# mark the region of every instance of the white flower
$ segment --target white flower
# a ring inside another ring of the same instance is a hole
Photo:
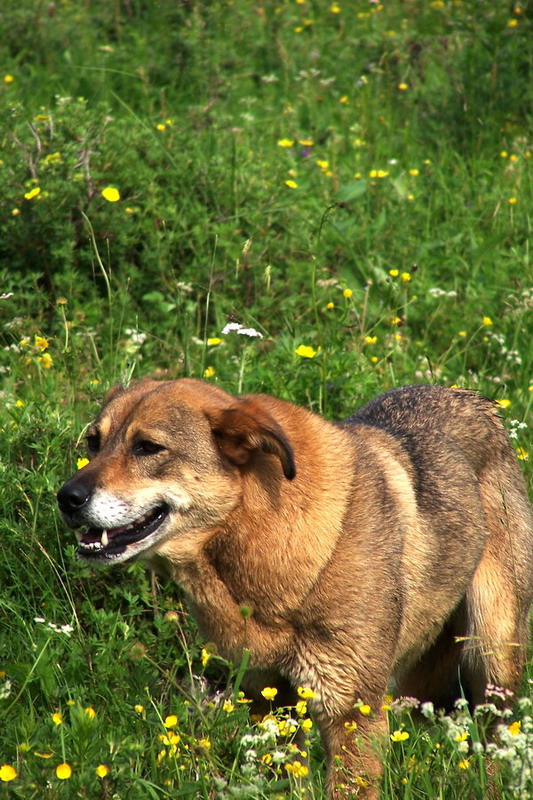
[[[252,338],[254,337],[263,338],[263,335],[258,331],[252,328],[242,328],[236,332],[240,335],[244,335],[248,336]]]
[[[243,326],[239,323],[232,322],[228,323],[227,323],[225,327],[221,330],[222,335],[226,335],[230,332],[233,331],[237,331],[241,330]]]
[[[252,338],[256,337],[259,338],[263,338],[263,334],[253,328],[245,328],[239,323],[234,322],[230,322],[222,329],[221,334],[226,335],[233,331],[240,335],[244,335]]]

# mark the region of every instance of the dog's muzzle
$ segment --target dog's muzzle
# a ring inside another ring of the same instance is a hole
[[[94,512],[95,486],[86,476],[76,475],[61,487],[57,494],[57,501],[64,520],[68,526],[75,529],[78,542],[78,556],[84,560],[95,562],[99,560],[108,562],[124,555],[130,545],[134,545],[153,534],[168,518],[171,509],[165,502],[150,508],[134,519],[125,519],[123,524],[116,525],[120,518],[115,520],[114,524],[102,523],[101,517]]]

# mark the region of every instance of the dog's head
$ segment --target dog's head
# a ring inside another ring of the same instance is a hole
[[[87,443],[89,462],[61,487],[56,497],[65,523],[76,530],[79,557],[92,563],[116,563],[142,555],[152,555],[167,540],[189,531],[209,529],[221,524],[240,502],[244,475],[259,468],[289,479],[295,476],[294,454],[283,431],[259,396],[236,398],[209,384],[191,379],[176,381],[140,381],[127,388],[117,387],[110,392],[98,417],[88,430]]]

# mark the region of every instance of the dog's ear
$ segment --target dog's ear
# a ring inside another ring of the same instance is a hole
[[[237,400],[235,404],[227,408],[206,411],[212,430],[218,441],[222,453],[232,462],[239,465],[245,465],[254,451],[260,450],[279,456],[284,476],[291,481],[296,474],[293,450],[282,428],[257,399],[247,399]]]

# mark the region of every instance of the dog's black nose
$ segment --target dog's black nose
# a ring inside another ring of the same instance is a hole
[[[57,494],[57,498],[58,504],[62,512],[69,514],[79,511],[90,499],[92,492],[92,487],[75,477],[63,485]]]

